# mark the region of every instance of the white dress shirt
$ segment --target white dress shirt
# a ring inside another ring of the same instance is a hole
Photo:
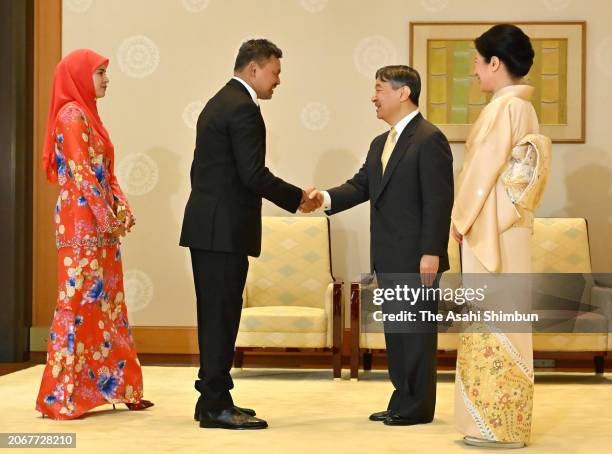
[[[420,112],[416,109],[404,117],[390,129],[395,129],[396,133],[397,141],[405,128],[415,116]],[[324,198],[323,205],[320,209],[327,211],[331,209],[331,198],[328,191],[321,191]]]
[[[252,98],[254,103],[259,106],[257,95],[254,89],[246,82],[242,79],[236,76],[231,77],[236,80],[242,84],[248,91]]]

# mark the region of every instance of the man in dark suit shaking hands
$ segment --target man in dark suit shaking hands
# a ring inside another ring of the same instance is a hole
[[[248,256],[259,256],[261,247],[261,202],[264,197],[287,211],[296,212],[300,205],[307,212],[317,201],[309,200],[305,191],[273,175],[265,165],[266,143],[265,125],[259,107],[258,99],[270,99],[279,83],[281,50],[267,39],[255,39],[242,43],[236,59],[233,78],[209,100],[198,118],[196,143],[191,171],[191,191],[185,210],[179,245],[190,248],[197,302],[198,336],[200,355],[200,368],[195,387],[201,394],[196,405],[195,418],[200,421],[200,426],[231,429],[261,429],[267,427],[266,421],[255,417],[255,410],[235,406],[230,394],[233,384],[230,374],[242,307],[242,294],[248,270]]]
[[[395,287],[398,279],[411,287],[437,287],[440,273],[449,269],[447,251],[453,195],[452,154],[446,138],[440,130],[423,118],[417,109],[421,87],[419,74],[409,66],[384,66],[376,72],[375,91],[372,101],[376,108],[377,117],[390,125],[390,130],[376,137],[372,142],[364,164],[355,176],[342,185],[326,191],[311,191],[308,196],[322,204],[329,215],[343,211],[366,201],[370,201],[371,247],[371,267],[376,272],[379,286],[385,288]],[[391,425],[409,425],[431,422],[434,415],[436,392],[436,372],[437,326],[433,323],[407,325],[384,323],[390,379],[395,387],[386,411],[373,413],[369,419]],[[383,313],[395,312],[399,308],[418,313],[423,310],[437,312],[437,301],[418,301],[412,306],[391,301],[383,303]]]

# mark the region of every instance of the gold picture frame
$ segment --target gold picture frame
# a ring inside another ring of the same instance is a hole
[[[409,64],[421,74],[422,84],[419,104],[421,112],[444,132],[450,142],[465,142],[470,126],[491,97],[480,91],[477,81],[473,75],[474,39],[498,22],[410,22]],[[540,132],[549,137],[556,143],[585,143],[586,55],[586,21],[566,21],[561,22],[513,22],[531,38],[536,55],[532,69],[525,79],[536,88],[532,101],[540,119]]]

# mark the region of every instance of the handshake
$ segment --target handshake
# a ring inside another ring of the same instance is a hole
[[[310,213],[318,209],[323,205],[324,199],[323,193],[314,187],[310,187],[302,191],[302,197],[299,208],[299,211],[303,213]]]

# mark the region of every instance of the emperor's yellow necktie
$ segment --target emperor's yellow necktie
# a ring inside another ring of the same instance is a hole
[[[381,156],[382,171],[383,175],[386,167],[386,166],[394,148],[396,141],[397,132],[393,126],[390,131],[384,146],[383,152]]]

